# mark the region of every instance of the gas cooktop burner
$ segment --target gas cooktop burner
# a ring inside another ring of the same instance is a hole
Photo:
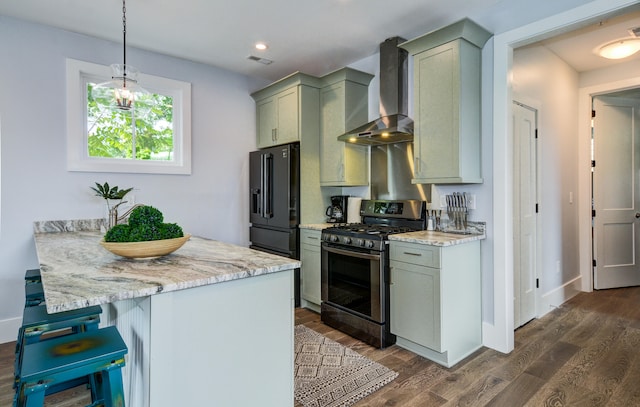
[[[417,230],[416,228],[407,227],[370,224],[349,224],[341,226],[327,228],[322,231],[322,240],[330,243],[376,250],[383,250],[389,235],[393,234],[409,232]]]
[[[424,229],[424,217],[426,202],[409,200],[395,201],[371,200],[362,200],[361,208],[362,223],[343,224],[323,229],[322,234],[322,241],[334,245],[348,246],[376,250],[385,250],[386,243],[389,235],[414,231]]]
[[[334,230],[339,230],[347,232],[369,234],[384,234],[386,235],[396,233],[402,233],[409,232],[415,230],[415,229],[408,227],[392,226],[388,225],[370,224],[345,224],[347,225],[338,226],[330,229]]]

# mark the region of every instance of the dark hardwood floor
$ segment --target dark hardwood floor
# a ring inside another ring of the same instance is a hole
[[[515,334],[515,350],[507,355],[485,348],[481,349],[451,369],[447,369],[394,345],[383,350],[373,348],[323,324],[316,313],[302,309],[296,309],[296,324],[303,324],[398,372],[399,376],[392,382],[355,405],[356,407],[379,406],[425,407],[430,406],[503,406],[508,407],[531,406],[640,406],[640,287],[635,287],[580,294],[559,308],[517,330]],[[12,384],[14,342],[0,345],[0,406],[10,406],[13,395]],[[89,402],[86,390],[78,388],[48,398],[45,406],[77,407]]]

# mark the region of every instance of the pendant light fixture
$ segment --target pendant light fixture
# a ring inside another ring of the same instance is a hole
[[[138,78],[139,70],[136,68],[127,64],[126,57],[126,7],[125,0],[122,0],[123,47],[123,64],[111,64],[112,74],[112,80],[94,86],[92,90],[92,96],[101,110],[117,110],[125,112],[134,112],[137,117],[148,113],[154,103],[150,93],[138,84]]]

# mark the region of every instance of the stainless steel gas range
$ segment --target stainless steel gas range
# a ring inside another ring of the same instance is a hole
[[[371,345],[382,348],[395,343],[395,336],[390,332],[389,309],[389,264],[388,235],[396,233],[401,233],[425,229],[426,224],[425,220],[426,202],[417,200],[362,200],[361,208],[362,223],[342,225],[324,229],[322,233],[321,258],[321,321]]]

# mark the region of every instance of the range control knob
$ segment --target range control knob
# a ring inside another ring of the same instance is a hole
[[[350,237],[344,237],[343,239],[343,243],[346,244],[351,244],[352,240]]]
[[[335,235],[331,235],[330,237],[330,241],[333,242],[337,242],[339,241],[339,237]]]
[[[358,240],[357,238],[356,245],[359,246],[364,247],[365,243],[365,240],[361,238],[359,238]]]
[[[369,239],[366,243],[366,247],[369,248],[373,248],[374,246],[374,242],[370,240]]]

